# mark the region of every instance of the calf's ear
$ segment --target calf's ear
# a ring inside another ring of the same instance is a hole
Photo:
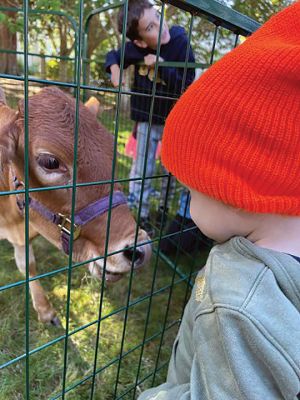
[[[0,172],[1,172],[5,164],[10,161],[13,160],[16,154],[18,140],[20,129],[17,124],[18,112],[9,108],[9,107],[3,104],[2,108],[0,103]]]
[[[83,104],[97,117],[99,114],[100,116],[100,102],[96,97],[92,96]]]

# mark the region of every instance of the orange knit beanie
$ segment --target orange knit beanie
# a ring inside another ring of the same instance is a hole
[[[293,215],[300,215],[300,2],[297,2],[273,17],[241,45],[225,56],[205,72],[199,80],[193,83],[177,103],[167,119],[163,137],[162,150],[162,161],[166,168],[187,186],[223,202],[251,212]]]

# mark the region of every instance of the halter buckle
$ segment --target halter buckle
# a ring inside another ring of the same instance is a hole
[[[61,219],[61,221],[58,225],[61,231],[69,235],[70,237],[71,233],[71,228],[72,224],[71,223],[71,219],[65,215],[64,215],[60,213],[58,214]],[[80,235],[81,231],[81,226],[74,223],[73,226],[73,239],[74,241],[77,240]]]

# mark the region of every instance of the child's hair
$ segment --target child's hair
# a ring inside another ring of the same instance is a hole
[[[147,0],[129,0],[128,5],[127,27],[126,28],[126,36],[131,40],[141,39],[138,30],[138,26],[140,18],[142,17],[145,9],[149,9],[154,6]],[[118,18],[118,29],[121,34],[123,30],[124,11],[124,7],[122,7],[119,13]]]

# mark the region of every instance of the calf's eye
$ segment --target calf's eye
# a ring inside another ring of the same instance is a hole
[[[37,161],[40,166],[44,169],[49,170],[56,170],[60,169],[60,163],[58,159],[54,156],[49,154],[41,154],[37,157]]]

